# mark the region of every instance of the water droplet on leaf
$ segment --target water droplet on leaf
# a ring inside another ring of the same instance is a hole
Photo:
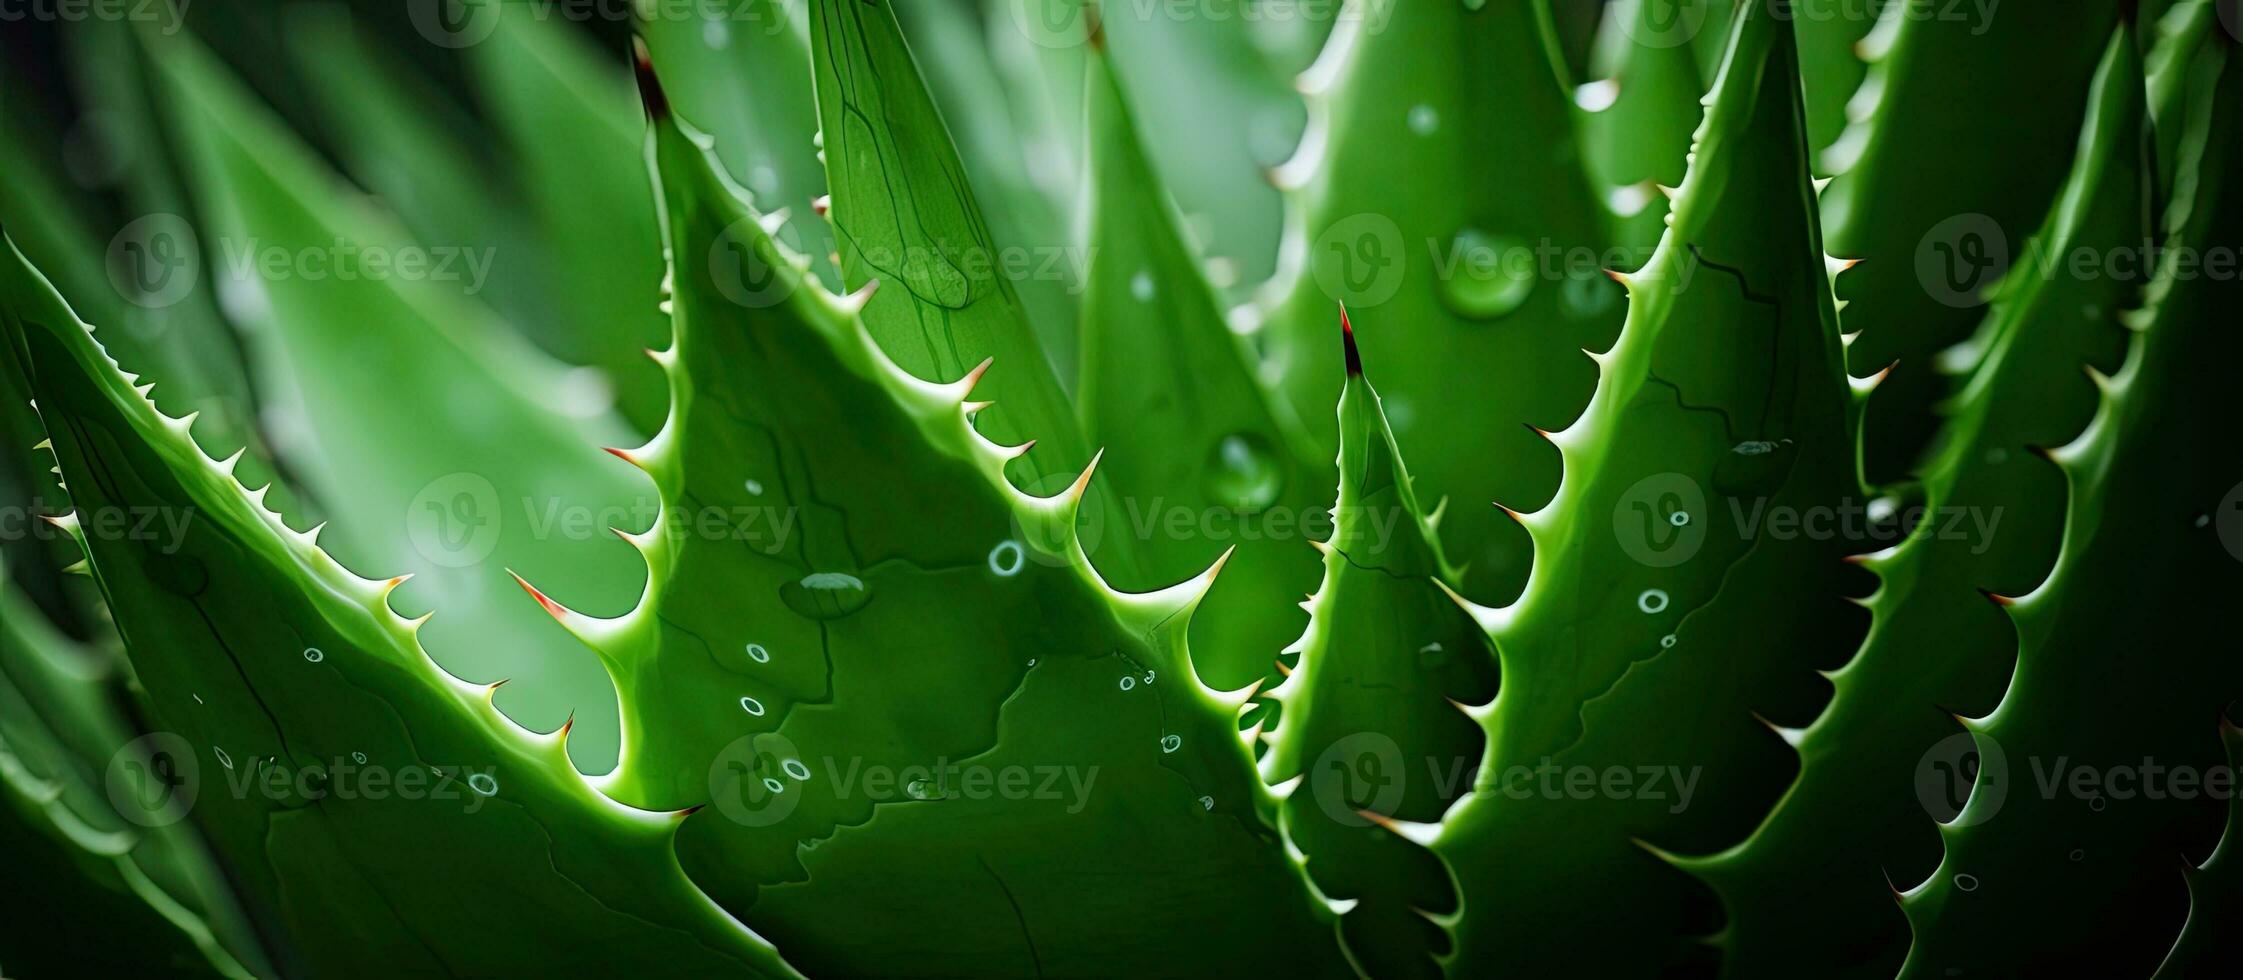
[[[1452,312],[1468,318],[1491,320],[1510,314],[1522,306],[1535,288],[1535,255],[1519,240],[1467,228],[1456,236],[1448,268],[1440,283],[1439,294]]]
[[[821,572],[806,576],[798,582],[786,583],[780,587],[780,597],[789,608],[806,617],[818,620],[832,620],[847,616],[861,609],[869,602],[870,594],[864,582],[855,576],[836,572]]]
[[[1411,131],[1421,136],[1430,136],[1439,129],[1440,118],[1438,111],[1426,104],[1417,104],[1410,109],[1408,115],[1408,124]]]
[[[1256,434],[1239,433],[1224,437],[1214,448],[1206,465],[1203,478],[1205,493],[1220,504],[1246,511],[1260,510],[1274,503],[1283,486],[1283,475],[1276,456],[1265,439]]]

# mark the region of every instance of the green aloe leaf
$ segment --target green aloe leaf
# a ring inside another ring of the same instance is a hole
[[[2243,877],[2238,877],[2236,848],[2243,846],[2243,803],[2229,799],[2229,820],[2212,855],[2189,873],[2190,914],[2177,941],[2158,969],[2158,979],[2216,974],[2228,953],[2223,925],[2243,913]],[[2221,727],[2230,767],[2243,771],[2243,730],[2226,721]]]
[[[1757,821],[1796,764],[1791,744],[1754,719],[1805,722],[1823,697],[1810,669],[1835,665],[1859,640],[1862,617],[1846,603],[1854,584],[1841,559],[1865,531],[1802,533],[1790,521],[1828,520],[1863,507],[1854,467],[1860,394],[1850,391],[1815,217],[1791,27],[1756,5],[1741,15],[1665,239],[1646,269],[1630,278],[1630,317],[1612,351],[1596,357],[1602,381],[1585,415],[1551,438],[1565,454],[1565,483],[1548,509],[1518,518],[1535,535],[1536,568],[1524,596],[1510,608],[1477,610],[1499,650],[1503,685],[1491,707],[1474,710],[1490,741],[1474,790],[1438,825],[1410,829],[1456,870],[1465,910],[1455,963],[1502,958],[1525,969],[1633,974],[1704,962],[1714,952],[1694,940],[1718,928],[1702,888],[1637,844],[1676,849],[1737,839]],[[1616,929],[1634,933],[1629,944],[1598,941]]]
[[[1432,853],[1385,827],[1393,821],[1436,822],[1468,788],[1481,759],[1486,736],[1455,704],[1486,704],[1496,693],[1496,660],[1487,638],[1442,583],[1453,576],[1372,386],[1359,371],[1352,329],[1343,327],[1351,373],[1339,404],[1340,484],[1322,586],[1307,604],[1312,622],[1295,647],[1299,663],[1268,697],[1282,706],[1262,771],[1274,783],[1306,781],[1307,792],[1293,791],[1287,799],[1284,828],[1322,892],[1352,904],[1341,923],[1341,937],[1359,974],[1381,977],[1437,976],[1451,945],[1447,932],[1463,911],[1446,867]]]
[[[651,189],[641,151],[641,128],[624,59],[604,56],[565,20],[537,15],[535,7],[509,11],[503,0],[469,0],[495,8],[496,25],[487,38],[466,48],[467,60],[498,130],[507,140],[509,167],[525,196],[539,250],[536,254],[542,288],[555,297],[546,310],[547,320],[528,329],[568,364],[598,366],[615,386],[624,415],[648,431],[659,422],[665,403],[662,375],[645,362],[642,351],[661,342],[665,323],[650,301],[664,273]]]
[[[1573,125],[1575,113],[1555,67],[1547,9],[1540,4],[1443,2],[1376,5],[1371,15],[1341,18],[1319,62],[1300,79],[1312,117],[1298,154],[1274,173],[1292,208],[1282,272],[1256,330],[1269,373],[1326,454],[1336,447],[1337,431],[1326,419],[1342,388],[1343,369],[1328,332],[1332,303],[1343,300],[1362,319],[1364,356],[1379,365],[1386,410],[1429,500],[1453,499],[1441,530],[1449,554],[1465,570],[1464,592],[1484,602],[1515,596],[1531,557],[1528,541],[1490,503],[1526,506],[1550,496],[1559,481],[1557,456],[1524,426],[1559,427],[1585,404],[1596,379],[1579,349],[1608,343],[1622,316],[1622,293],[1604,278],[1608,217],[1583,172]],[[1459,376],[1490,377],[1500,370],[1501,383],[1459,383]]]
[[[812,0],[811,51],[844,285],[853,290],[876,279],[892,282],[866,309],[866,323],[885,351],[907,370],[928,381],[954,381],[988,357],[1001,362],[982,393],[999,405],[979,421],[985,434],[1001,442],[1038,441],[1014,468],[1022,484],[1036,488],[1088,461],[1074,417],[1015,290],[1002,245],[1033,250],[1041,242],[1002,242],[992,235],[951,139],[906,46],[889,3]]]
[[[200,776],[190,818],[224,862],[260,933],[291,936],[278,973],[350,974],[367,970],[366,951],[381,949],[384,971],[481,974],[573,968],[792,975],[763,942],[716,909],[683,875],[671,850],[679,816],[625,809],[600,796],[569,763],[564,735],[537,736],[512,724],[492,705],[491,691],[447,676],[417,645],[418,626],[387,606],[397,582],[360,579],[284,524],[192,442],[186,421],[165,417],[135,389],[41,276],[12,247],[0,271],[7,343],[29,370],[81,520],[147,512],[184,518],[186,532],[175,537],[86,534],[94,573],[119,621],[146,704],[146,726],[173,741]]]
[[[1624,0],[1608,9],[1597,39],[1593,63],[1600,71],[1600,80],[1579,88],[1575,100],[1590,113],[1583,126],[1587,161],[1602,185],[1620,223],[1614,240],[1643,252],[1638,260],[1625,263],[1625,272],[1638,267],[1663,234],[1668,206],[1660,190],[1681,184],[1692,136],[1702,116],[1701,99],[1705,88],[1691,48],[1668,41],[1655,27],[1653,6],[1666,0]]]
[[[2216,56],[2225,64],[2191,98],[2186,123],[2157,272],[2143,308],[2126,319],[2136,333],[2122,369],[2102,381],[2096,416],[2081,437],[2050,453],[2070,491],[2061,548],[2047,581],[2005,604],[2018,638],[2017,669],[1997,707],[1965,721],[1981,760],[1970,799],[1956,819],[1940,828],[1946,852],[1935,873],[1902,896],[1914,942],[1905,969],[1918,973],[1997,968],[2147,975],[2167,956],[2190,916],[2190,855],[2210,853],[2228,809],[2218,785],[2233,786],[2220,723],[2243,679],[2227,645],[2209,638],[2193,619],[2243,589],[2243,569],[2230,546],[2243,454],[2225,433],[2234,387],[2201,365],[2231,363],[2243,352],[2223,316],[2239,299],[2235,279],[2191,270],[2202,250],[2235,240],[2243,205],[2227,180],[2238,160],[2237,109],[2243,99],[2243,76],[2224,40]],[[2093,913],[2069,899],[2097,895]]]
[[[2140,278],[2076,279],[2061,273],[2064,255],[2118,251],[2146,242],[2151,180],[2140,157],[2146,97],[2130,30],[2113,36],[2097,81],[2097,97],[2069,185],[2034,241],[2035,260],[2014,269],[1978,338],[1949,358],[1968,379],[1950,410],[1941,446],[1925,471],[1918,533],[1863,561],[1882,583],[1867,603],[1875,621],[1861,651],[1831,678],[1835,691],[1830,708],[1800,735],[1801,778],[1751,838],[1717,855],[1684,864],[1721,891],[1728,913],[1726,970],[1738,976],[1828,972],[1836,950],[1852,950],[1859,975],[1891,975],[1905,954],[1908,928],[1891,896],[1891,881],[1919,881],[1939,862],[1935,819],[1953,819],[1968,787],[1951,785],[1970,743],[1948,712],[1983,713],[1994,706],[2015,662],[2014,630],[1980,590],[2019,594],[2039,583],[2053,562],[2065,512],[2062,476],[2032,454],[2076,437],[2094,413],[2095,390],[2082,368],[2117,371],[2127,335],[2118,318],[2139,292]],[[1856,827],[1847,848],[1828,846],[1829,826]]]
[[[624,708],[625,758],[604,785],[621,799],[658,809],[710,801],[680,832],[680,859],[698,883],[815,972],[862,974],[904,961],[927,973],[1157,971],[1175,936],[1188,935],[1220,966],[1274,961],[1313,975],[1334,969],[1329,910],[1309,889],[1274,831],[1275,801],[1258,779],[1236,723],[1250,690],[1221,695],[1200,685],[1185,649],[1188,623],[1214,572],[1151,595],[1116,594],[1090,568],[1074,526],[1087,479],[1048,499],[1022,495],[1002,474],[1013,455],[972,428],[982,370],[947,385],[917,379],[881,351],[860,316],[873,289],[837,299],[808,276],[705,154],[706,140],[682,129],[647,81],[676,275],[672,419],[652,445],[623,453],[660,488],[670,529],[679,517],[773,511],[792,521],[778,538],[744,541],[692,532],[636,535],[653,583],[640,607],[621,619],[593,619],[539,594],[547,609],[595,649],[614,675]],[[940,881],[988,883],[972,891],[920,886]],[[1015,873],[1038,884],[1033,892],[1008,887]]]
[[[2005,155],[1998,165],[1980,165],[1978,148],[2070,146],[2078,131],[2103,43],[2116,23],[2116,4],[2079,11],[2047,5],[2001,7],[1998,16],[1947,16],[1935,0],[1898,0],[1887,12],[1891,41],[1880,39],[1855,112],[1860,120],[1822,157],[1821,170],[1838,175],[1823,200],[1832,253],[1866,261],[1843,285],[1849,330],[1862,334],[1852,351],[1854,363],[1867,371],[1898,364],[1870,416],[1865,459],[1870,477],[1881,484],[1910,476],[1934,430],[1933,406],[1948,394],[1931,360],[1936,353],[1964,339],[1984,314],[1982,307],[2061,187],[2069,155],[2043,152]]]
[[[807,38],[806,5],[775,0],[748,0],[718,8],[698,7],[694,16],[644,18],[637,26],[677,113],[713,138],[715,152],[735,181],[752,193],[759,209],[790,216],[781,235],[795,250],[811,258],[821,281],[837,286],[840,277],[831,260],[834,245],[831,225],[816,218],[815,202],[826,194],[826,173],[818,155],[818,119]]]
[[[602,771],[615,752],[612,691],[594,663],[515,597],[503,571],[510,567],[574,591],[589,608],[620,608],[640,586],[626,549],[607,539],[604,524],[650,521],[651,502],[639,506],[627,478],[604,465],[593,439],[622,440],[623,426],[572,394],[568,369],[546,358],[462,289],[482,263],[505,260],[492,250],[425,251],[290,137],[187,36],[144,38],[156,70],[169,83],[170,112],[191,140],[184,149],[217,287],[235,296],[236,316],[252,339],[256,371],[281,427],[277,448],[333,513],[351,515],[334,543],[339,557],[357,567],[395,568],[422,576],[401,598],[425,611],[441,598],[447,614],[429,630],[429,644],[453,671],[482,680],[536,676],[500,698],[527,725],[549,729],[578,712],[588,727],[574,747],[589,770]],[[391,256],[387,275],[354,263],[353,256]],[[414,253],[427,260],[417,275],[402,264]],[[658,277],[647,282],[644,303],[654,309]]]
[[[97,868],[97,879],[141,904],[137,917],[170,934],[182,954],[202,957],[216,973],[241,977],[272,973],[258,938],[251,931],[232,891],[190,828],[171,825],[168,811],[140,806],[147,799],[131,796],[136,787],[118,778],[143,762],[139,733],[119,667],[106,652],[76,644],[52,628],[10,582],[0,581],[0,780],[22,814],[56,833]]]
[[[1181,221],[1142,148],[1133,114],[1102,53],[1092,59],[1093,251],[1086,284],[1080,400],[1085,430],[1106,454],[1099,491],[1111,498],[1099,533],[1135,553],[1138,575],[1114,578],[1124,588],[1149,589],[1190,577],[1230,548],[1237,549],[1191,630],[1196,667],[1211,684],[1228,689],[1273,676],[1278,651],[1299,634],[1306,620],[1297,599],[1315,586],[1315,554],[1307,545],[1331,532],[1318,499],[1332,483],[1327,467],[1307,464],[1302,435],[1283,424],[1249,369],[1249,354],[1228,326],[1186,240]]]

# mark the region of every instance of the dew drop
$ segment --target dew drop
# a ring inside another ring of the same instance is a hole
[[[1972,892],[1977,890],[1980,884],[1979,880],[1973,875],[1965,873],[1955,875],[1952,883],[1961,892]]]
[[[1439,112],[1428,104],[1418,104],[1409,110],[1407,119],[1410,130],[1420,136],[1430,136],[1438,130],[1440,122]]]
[[[1249,433],[1236,433],[1223,438],[1214,447],[1203,472],[1203,488],[1205,493],[1219,504],[1243,511],[1258,511],[1273,504],[1283,487],[1283,474],[1276,455],[1263,437]]]
[[[1133,277],[1131,281],[1131,295],[1140,302],[1151,302],[1156,292],[1155,282],[1148,271],[1140,270]]]
[[[906,792],[911,798],[919,800],[930,800],[936,797],[935,788],[929,780],[921,778],[910,781],[907,785]]]
[[[784,792],[785,786],[782,782],[775,778],[771,777],[764,777],[763,782],[764,788],[771,793],[776,794]]]
[[[730,39],[729,31],[726,24],[719,20],[709,20],[704,23],[702,31],[702,38],[706,46],[713,50],[722,50],[728,46]]]
[[[783,584],[779,591],[783,603],[799,614],[815,620],[833,620],[843,618],[861,609],[869,602],[871,595],[865,583],[854,575],[836,572],[821,572],[808,575],[798,581]]]
[[[494,796],[498,791],[499,787],[495,777],[488,773],[475,773],[468,778],[469,787],[479,794],[486,797]]]
[[[2069,855],[2069,859],[2074,862],[2079,862],[2084,860],[2087,852],[2083,849],[2073,849]]]
[[[1715,466],[1712,483],[1716,491],[1728,496],[1751,498],[1769,494],[1783,483],[1796,456],[1796,444],[1790,440],[1774,441],[1752,440],[1737,443]]]
[[[744,488],[750,495],[759,496],[763,494],[764,490],[764,486],[760,481],[753,479],[747,479],[744,484]]]
[[[765,713],[765,707],[760,701],[753,697],[743,696],[739,702],[742,708],[753,716],[762,717]]]
[[[1664,649],[1671,649],[1677,644],[1677,636],[1671,633],[1662,637],[1660,641],[1660,646]]]
[[[1468,228],[1456,235],[1452,255],[1455,261],[1447,276],[1441,280],[1439,294],[1452,312],[1472,319],[1493,320],[1514,312],[1523,305],[1535,287],[1534,255],[1521,241]]]
[[[1156,675],[1153,670],[1148,669],[1143,676],[1143,683],[1149,685],[1153,683]]]
[[[809,779],[810,772],[806,764],[797,759],[789,759],[782,763],[782,768],[788,777],[799,781]]]
[[[354,763],[362,765],[366,764],[368,760],[368,756],[363,752],[354,752],[350,754]]]
[[[988,564],[992,572],[1002,577],[1010,577],[1019,573],[1024,566],[1026,558],[1024,548],[1018,541],[1007,540],[999,543],[989,554]]]
[[[1181,748],[1181,736],[1176,734],[1167,734],[1161,737],[1160,743],[1164,754],[1173,754]]]
[[[1668,518],[1669,522],[1672,526],[1679,527],[1687,526],[1690,522],[1691,518],[1687,512],[1678,510],[1671,513]]]
[[[1215,802],[1212,797],[1204,795],[1198,798],[1203,810],[1212,811]]]
[[[234,763],[229,754],[222,748],[217,746],[213,746],[213,750],[216,758],[227,770],[234,770]]]
[[[303,650],[303,656],[306,661],[313,663],[321,663],[325,658],[325,654],[321,649],[314,647]]]
[[[758,643],[748,643],[745,649],[746,654],[754,661],[758,663],[769,663],[770,655],[766,647]]]
[[[1647,614],[1657,614],[1666,610],[1670,601],[1668,593],[1659,589],[1647,589],[1638,596],[1637,603],[1639,610]]]
[[[1127,691],[1134,689],[1137,684],[1136,677],[1129,675],[1125,675],[1120,678],[1118,686],[1120,690]]]

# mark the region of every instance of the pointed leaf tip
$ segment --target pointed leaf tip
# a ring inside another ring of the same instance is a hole
[[[1348,377],[1361,377],[1363,370],[1359,351],[1352,329],[1352,325],[1344,303],[1340,307],[1340,319],[1342,328],[1346,370]]]
[[[547,613],[557,620],[566,620],[571,614],[570,610],[551,599],[517,573],[508,569],[508,573],[526,593],[536,600]]]
[[[649,51],[642,37],[634,36],[633,42],[634,67],[638,90],[646,115],[650,121],[665,121],[670,115],[669,103],[655,72]]]

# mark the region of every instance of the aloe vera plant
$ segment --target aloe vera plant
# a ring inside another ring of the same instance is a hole
[[[1110,976],[1847,975],[2221,975],[2237,956],[2240,670],[2221,607],[2243,584],[2243,452],[2231,435],[2243,79],[2232,7],[2188,0],[2072,12],[1935,2],[1356,0],[1340,5],[845,0],[586,9],[449,0],[396,10],[272,5],[31,25],[63,42],[0,66],[0,440],[0,836],[35,884],[0,923],[0,966],[25,977],[106,967],[188,975]],[[277,32],[285,58],[250,57],[256,33]]]

